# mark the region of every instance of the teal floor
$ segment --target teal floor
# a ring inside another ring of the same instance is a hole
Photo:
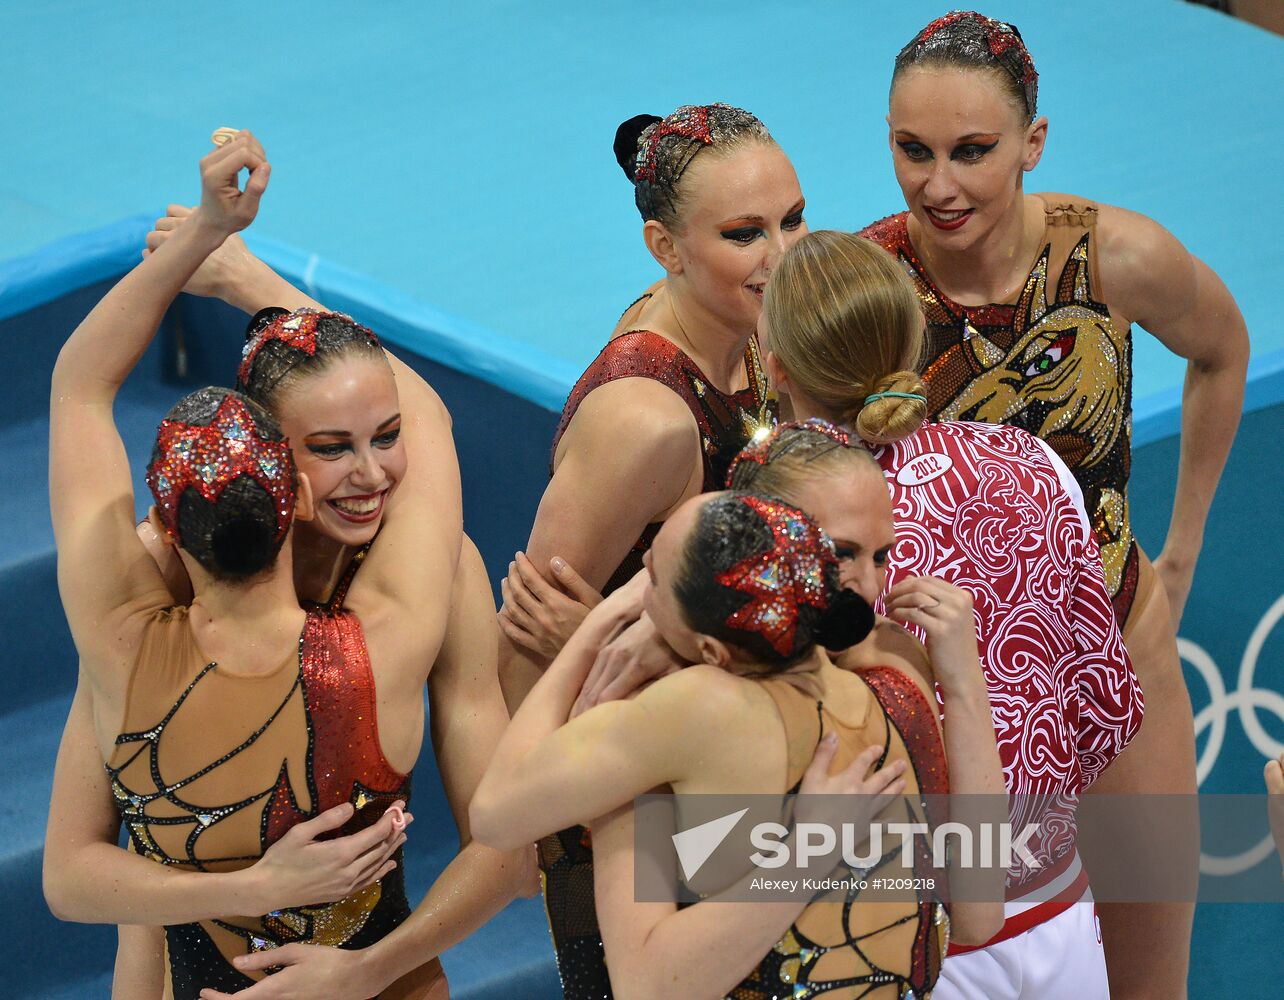
[[[796,163],[813,228],[854,228],[903,207],[891,171],[883,121],[891,63],[900,46],[948,5],[942,2],[691,0],[431,3],[225,3],[218,6],[53,0],[0,4],[0,129],[0,261],[58,238],[197,196],[196,162],[216,125],[251,127],[264,139],[274,166],[272,188],[255,231],[356,271],[541,353],[570,380],[596,352],[619,313],[657,273],[643,247],[630,190],[610,151],[616,124],[638,112],[665,113],[680,104],[724,100],[759,113]],[[1272,299],[1284,273],[1268,230],[1245,240],[1245,225],[1284,217],[1278,176],[1284,157],[1284,39],[1181,0],[1005,1],[985,9],[1020,26],[1041,71],[1041,108],[1051,119],[1048,153],[1028,182],[1032,190],[1067,191],[1135,209],[1159,219],[1226,278],[1249,319],[1257,355],[1284,346]],[[1180,383],[1182,363],[1139,335],[1136,390],[1139,399]]]

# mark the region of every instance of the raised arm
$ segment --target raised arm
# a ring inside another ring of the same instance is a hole
[[[1103,205],[1101,219],[1103,293],[1106,300],[1188,362],[1183,394],[1181,446],[1174,505],[1163,552],[1153,561],[1167,592],[1174,628],[1180,621],[1201,547],[1208,513],[1240,420],[1250,345],[1245,322],[1230,292],[1214,272],[1192,254],[1169,232],[1148,217]]]
[[[449,417],[436,395],[416,375],[416,381],[398,381],[402,437],[406,452],[406,474],[388,503],[383,526],[349,592],[346,604],[361,617],[377,679],[418,698],[444,634],[463,537],[460,481]]]
[[[83,658],[90,649],[112,656],[120,625],[135,611],[166,603],[164,581],[135,534],[132,480],[125,451],[112,417],[112,405],[119,388],[148,347],[168,306],[197,267],[230,233],[245,227],[254,218],[270,169],[253,137],[245,133],[201,161],[202,203],[185,228],[168,246],[146,259],[112,288],[76,329],[61,350],[51,379],[50,480],[51,513],[57,545],[60,594],[71,630]],[[252,170],[244,192],[237,188],[237,174],[242,167]]]
[[[251,315],[266,307],[280,307],[294,311],[305,307],[327,312],[327,307],[297,288],[252,253],[239,235],[233,234],[205,260],[183,287],[183,291],[193,295],[217,298]],[[403,396],[403,406],[413,405],[421,398],[430,412],[439,412],[449,425],[449,415],[434,390],[413,370],[386,348],[385,353]],[[144,256],[150,255],[182,229],[195,209],[171,203],[165,216],[157,220],[154,230],[147,236]],[[444,455],[436,458],[447,469]],[[413,396],[408,389],[412,385],[416,388]],[[449,457],[454,460],[453,447]]]

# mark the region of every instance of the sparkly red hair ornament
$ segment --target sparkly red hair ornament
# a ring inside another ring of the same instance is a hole
[[[635,180],[653,182],[657,179],[659,142],[668,136],[677,135],[700,142],[707,146],[714,144],[709,125],[709,106],[687,106],[679,109],[667,118],[654,125],[642,140]]]
[[[1015,77],[1027,91],[1030,115],[1034,113],[1032,85],[1037,83],[1038,75],[1031,56],[1019,34],[1012,25],[992,19],[974,11],[953,11],[929,23],[920,33],[915,43],[918,47],[924,45],[938,32],[962,20],[971,19],[983,29],[991,55],[997,60],[1006,51],[1016,48],[1021,61],[1021,71],[1017,73],[1005,63],[1000,62],[1001,66]]]
[[[249,476],[273,498],[277,519],[276,541],[280,541],[290,526],[295,507],[294,466],[288,440],[272,441],[261,438],[252,414],[238,396],[229,393],[223,400],[209,426],[197,426],[166,419],[160,425],[157,436],[158,457],[147,467],[146,480],[153,494],[161,519],[170,535],[181,544],[178,520],[179,500],[186,489],[192,486],[208,502],[215,503],[229,484],[241,476]]]
[[[358,324],[345,314],[304,309],[289,313],[279,313],[247,339],[238,371],[238,381],[241,386],[248,386],[255,358],[268,342],[280,341],[310,356],[315,356],[317,348],[317,326],[321,319],[332,317],[341,318],[363,332],[374,346],[378,346],[378,339],[374,332]]]
[[[778,424],[767,433],[760,438],[756,437],[740,451],[729,467],[726,479],[727,488],[732,490],[736,471],[743,462],[751,462],[765,467],[787,450],[773,451],[783,432],[790,430],[801,429],[814,431],[828,437],[841,447],[850,446],[850,435],[848,431],[820,418],[810,418],[805,421],[795,421]]]
[[[800,606],[810,606],[823,611],[829,604],[825,583],[825,566],[838,564],[832,544],[820,528],[800,511],[781,502],[752,496],[742,496],[739,501],[757,513],[772,531],[774,543],[770,550],[747,558],[717,575],[716,580],[721,585],[749,595],[751,599],[727,618],[727,627],[761,635],[782,657],[792,654]]]

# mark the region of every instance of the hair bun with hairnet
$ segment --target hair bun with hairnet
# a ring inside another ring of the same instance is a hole
[[[246,326],[245,339],[248,343],[261,331],[279,316],[288,315],[289,311],[282,307],[265,307],[254,314]]]
[[[647,127],[664,119],[654,115],[643,114],[635,116],[620,124],[617,130],[613,147],[617,162],[632,184],[636,181],[638,149],[640,137]]]
[[[875,625],[875,614],[872,607],[855,591],[844,588],[834,594],[822,616],[815,633],[816,642],[827,650],[840,651],[857,645],[869,635]]]

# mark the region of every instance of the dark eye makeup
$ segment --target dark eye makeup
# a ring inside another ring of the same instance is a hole
[[[964,143],[955,147],[949,155],[952,160],[964,162],[974,162],[981,159],[998,145],[999,139],[987,144],[977,143]],[[924,162],[934,158],[930,149],[920,142],[909,140],[897,140],[896,145],[903,151],[907,158],[914,162]]]

